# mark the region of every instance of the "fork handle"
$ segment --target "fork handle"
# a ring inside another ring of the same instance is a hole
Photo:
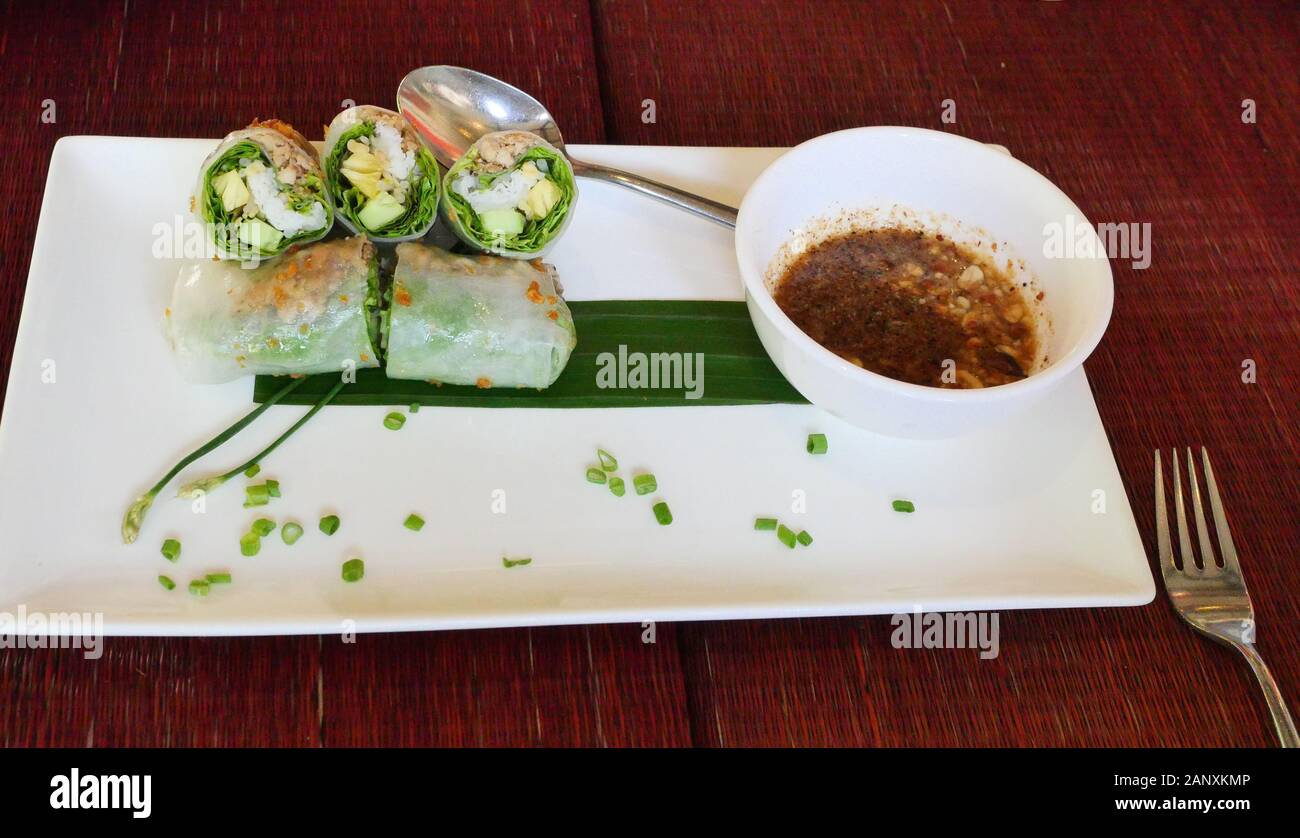
[[[1288,748],[1300,747],[1300,737],[1279,689],[1271,673],[1265,663],[1252,644],[1234,641],[1231,644],[1240,651],[1250,665],[1262,689],[1280,740],[1281,747]]]

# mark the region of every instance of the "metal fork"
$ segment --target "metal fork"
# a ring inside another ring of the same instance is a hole
[[[1265,695],[1282,747],[1300,747],[1300,737],[1277,685],[1266,665],[1254,647],[1256,625],[1252,606],[1229,529],[1207,450],[1203,446],[1201,452],[1207,490],[1222,558],[1222,567],[1216,559],[1207,528],[1191,447],[1187,451],[1187,469],[1201,558],[1199,565],[1194,556],[1186,516],[1178,458],[1175,450],[1172,457],[1176,516],[1182,567],[1175,565],[1166,507],[1161,452],[1155,450],[1155,497],[1158,551],[1164,583],[1172,604],[1180,617],[1199,632],[1240,652],[1250,665]]]

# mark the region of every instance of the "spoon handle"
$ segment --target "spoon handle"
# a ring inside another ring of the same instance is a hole
[[[730,228],[735,228],[737,213],[736,209],[700,196],[627,172],[595,164],[586,163],[570,158],[575,175],[620,185]]]

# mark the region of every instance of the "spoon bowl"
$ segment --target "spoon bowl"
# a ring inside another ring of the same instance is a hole
[[[440,164],[449,168],[483,135],[502,130],[524,130],[539,135],[569,157],[575,175],[620,185],[728,227],[735,227],[737,209],[634,174],[573,159],[567,152],[558,125],[547,109],[531,95],[494,77],[469,69],[445,65],[422,67],[407,74],[399,86],[397,97],[398,109],[424,139]]]
[[[498,79],[470,69],[441,65],[421,68],[408,73],[399,86],[397,101],[399,111],[426,140],[439,163],[449,168],[484,134],[505,130],[525,130],[538,135],[563,152],[565,148],[563,139],[555,120],[542,104],[528,94]]]

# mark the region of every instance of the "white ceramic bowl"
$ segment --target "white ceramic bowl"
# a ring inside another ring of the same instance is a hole
[[[1113,302],[1113,279],[1105,256],[1063,256],[1045,247],[1054,229],[1102,251],[1094,229],[1069,198],[1041,174],[994,147],[942,132],[906,127],[872,127],[839,131],[800,144],[769,166],[752,185],[740,205],[735,242],[749,310],[761,341],[779,369],[809,401],[857,425],[888,435],[915,438],[951,437],[982,426],[1049,394],[1055,385],[1081,365],[1099,341],[1109,321]],[[844,228],[901,224],[939,231],[1004,264],[1015,279],[1031,283],[1023,293],[1039,323],[1040,362],[1027,379],[984,389],[945,389],[900,382],[859,368],[827,350],[803,333],[776,304],[771,292],[785,262],[808,245]],[[1085,252],[1077,246],[1064,253]]]

